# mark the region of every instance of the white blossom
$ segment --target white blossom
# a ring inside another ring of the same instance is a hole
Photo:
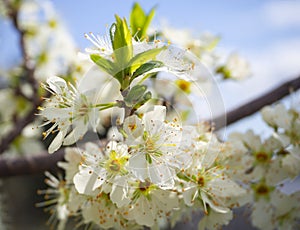
[[[160,189],[149,181],[144,182],[140,181],[137,185],[132,195],[132,201],[128,208],[124,208],[123,214],[126,219],[131,220],[135,220],[138,225],[144,225],[149,227],[153,227],[158,221],[160,219],[166,218],[173,209],[178,207],[178,199],[175,192],[165,191]]]
[[[49,153],[52,153],[58,150],[62,144],[67,145],[71,145],[80,139],[88,130],[89,125],[95,129],[99,121],[98,115],[98,109],[94,107],[93,102],[95,99],[95,91],[83,93],[78,92],[73,85],[65,83],[66,81],[58,77],[53,77],[47,80],[48,86],[44,85],[44,88],[50,92],[54,97],[45,100],[49,103],[44,108],[40,107],[40,115],[48,120],[42,126],[54,123],[46,132],[43,133],[45,139],[50,133],[58,132],[48,149]],[[72,132],[68,133],[72,125]]]
[[[142,134],[134,140],[134,143],[127,143],[131,148],[131,152],[132,156],[129,160],[129,164],[130,170],[134,176],[136,176],[139,180],[144,181],[148,179],[153,183],[159,186],[167,188],[174,186],[174,178],[176,174],[176,169],[182,168],[185,163],[189,163],[189,155],[187,154],[186,162],[181,162],[179,158],[180,153],[179,148],[182,136],[182,127],[178,124],[165,122],[165,114],[166,112],[165,107],[160,106],[156,106],[153,111],[145,113],[141,121],[134,119],[124,122],[124,125],[129,133],[127,135],[130,137],[134,137],[140,133]]]
[[[249,63],[243,58],[238,55],[237,53],[234,53],[229,56],[225,65],[226,70],[229,72],[230,78],[237,80],[244,79],[250,76],[251,74]]]

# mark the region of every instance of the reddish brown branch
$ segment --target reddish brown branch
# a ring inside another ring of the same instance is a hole
[[[63,148],[57,152],[52,155],[45,153],[31,157],[25,157],[9,160],[0,158],[0,177],[6,177],[11,176],[28,174],[35,173],[42,173],[43,171],[52,169],[56,167],[57,161],[63,160],[64,152]],[[231,111],[226,114],[227,120],[227,125],[231,124],[258,111],[258,110],[267,105],[275,102],[281,99],[285,96],[289,95],[291,90],[297,91],[300,87],[300,77],[289,81],[279,86],[265,94]],[[216,129],[222,128],[226,124],[219,122],[224,120],[224,116],[213,119],[213,122],[215,122]]]

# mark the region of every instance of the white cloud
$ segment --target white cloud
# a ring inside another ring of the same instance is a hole
[[[271,25],[272,26],[282,28],[299,26],[300,24],[300,2],[298,1],[294,1],[290,0],[288,1],[274,1],[266,3],[263,9],[263,13],[266,18],[266,19]]]
[[[260,50],[252,53],[250,62],[253,63],[253,67],[254,75],[257,76],[263,77],[267,79],[271,79],[274,81],[275,79],[280,80],[284,78],[289,78],[298,76],[300,73],[300,38],[293,38],[280,40],[280,42],[270,43],[264,50]]]

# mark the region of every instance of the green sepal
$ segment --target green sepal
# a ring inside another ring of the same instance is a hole
[[[143,97],[147,89],[147,86],[143,85],[135,85],[135,86],[131,88],[127,95],[124,99],[125,102],[127,106],[132,106],[139,102]]]
[[[135,103],[134,109],[136,110],[143,105],[152,98],[152,93],[149,91],[144,94],[142,99],[136,104]]]

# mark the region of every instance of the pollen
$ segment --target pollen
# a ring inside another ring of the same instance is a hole
[[[134,131],[137,127],[137,125],[135,124],[129,124],[128,127],[131,131]]]

